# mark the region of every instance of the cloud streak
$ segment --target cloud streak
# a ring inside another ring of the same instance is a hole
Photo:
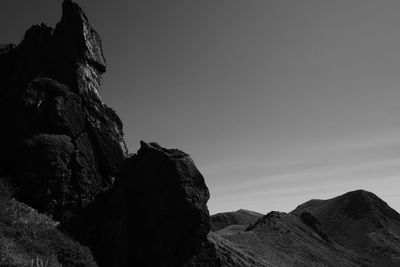
[[[331,144],[324,146],[311,147],[302,151],[303,158],[289,162],[285,162],[270,164],[266,162],[252,162],[248,165],[237,165],[233,168],[227,170],[216,168],[206,171],[207,177],[219,176],[215,183],[210,187],[212,195],[209,205],[212,212],[217,212],[239,208],[251,208],[261,212],[269,210],[280,210],[289,211],[299,204],[312,198],[324,198],[331,197],[360,188],[372,191],[382,197],[386,201],[392,204],[395,209],[400,209],[400,200],[396,193],[397,189],[400,184],[399,180],[400,174],[400,145],[396,134],[355,139],[353,142],[343,142],[339,144]]]

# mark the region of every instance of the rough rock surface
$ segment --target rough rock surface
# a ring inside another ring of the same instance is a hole
[[[0,45],[0,119],[2,127],[0,134],[0,174],[8,177],[15,186],[13,192],[17,200],[0,196],[0,266],[18,266],[33,265],[32,257],[40,256],[51,265],[76,266],[96,266],[92,254],[100,266],[188,267],[257,266],[400,266],[400,215],[372,193],[359,190],[330,200],[314,200],[301,205],[290,214],[275,212],[267,214],[248,227],[247,223],[255,220],[259,215],[243,211],[228,215],[216,216],[216,227],[229,226],[210,234],[210,218],[206,204],[209,198],[209,193],[203,177],[188,154],[176,149],[166,149],[155,143],[141,142],[141,150],[126,160],[127,152],[123,139],[122,124],[115,112],[103,103],[99,94],[101,75],[107,70],[99,36],[90,25],[87,18],[79,6],[69,0],[64,0],[62,19],[54,29],[44,24],[36,25],[30,28],[19,45]],[[59,220],[61,225],[23,204],[19,200]],[[70,234],[88,246],[91,251],[71,238]],[[66,236],[60,231],[60,227],[71,232]]]
[[[207,239],[210,227],[207,205],[209,194],[203,177],[187,153],[174,149],[165,149],[155,143],[141,143],[141,147],[137,154],[126,160],[127,152],[123,139],[122,124],[115,112],[103,103],[99,94],[101,75],[107,70],[99,36],[90,25],[87,18],[79,6],[69,0],[64,0],[62,18],[54,29],[43,24],[33,26],[26,32],[23,41],[18,45],[0,45],[0,118],[3,129],[0,133],[0,145],[3,149],[0,158],[0,170],[11,179],[15,186],[14,194],[16,198],[61,222],[61,226],[89,246],[101,266],[221,266],[215,245]]]
[[[0,120],[2,124],[0,135],[0,144],[2,151],[0,158],[0,167],[17,182],[16,197],[28,204],[63,221],[69,220],[75,213],[90,204],[103,189],[109,187],[119,171],[127,152],[123,139],[122,124],[115,112],[103,103],[98,93],[102,74],[106,71],[106,65],[99,36],[89,23],[87,18],[79,6],[69,0],[65,0],[62,5],[63,11],[61,20],[54,29],[43,24],[33,26],[26,32],[23,41],[18,45],[0,45]]]
[[[106,259],[106,266],[112,266],[117,261],[122,262],[124,257],[129,257],[123,262],[129,262],[129,266],[182,266],[201,251],[202,243],[206,241],[209,230],[209,215],[206,203],[210,196],[203,177],[188,154],[176,149],[166,149],[155,143],[149,143],[141,142],[141,147],[137,153],[127,160],[113,188],[107,206],[113,211],[107,214],[102,227],[103,238],[102,242],[106,244],[114,244],[121,249],[117,251],[113,259]],[[113,238],[122,236],[127,235],[127,239],[113,240]],[[120,206],[120,214],[113,209]],[[127,233],[120,233],[125,228]]]

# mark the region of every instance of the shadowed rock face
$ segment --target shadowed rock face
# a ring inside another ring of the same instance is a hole
[[[0,134],[0,144],[2,148],[0,159],[0,166],[17,184],[16,196],[30,205],[52,215],[62,221],[67,220],[79,210],[91,203],[99,192],[111,185],[113,179],[118,173],[127,153],[126,147],[123,140],[122,123],[113,110],[103,104],[98,92],[102,75],[106,69],[100,38],[88,22],[87,18],[79,6],[69,0],[65,0],[62,6],[63,10],[62,19],[54,29],[43,24],[33,26],[26,32],[23,40],[18,46],[8,45],[0,46],[0,120],[2,124],[2,130]]]
[[[73,88],[74,92],[84,96],[88,101],[101,100],[98,92],[100,84],[101,76],[106,70],[106,64],[103,52],[100,38],[96,31],[91,27],[86,16],[79,6],[69,0],[63,1],[63,12],[61,21],[57,25],[54,33],[55,53],[60,57],[54,57],[53,65],[56,66],[56,75],[59,80]]]
[[[109,235],[104,237],[103,242],[107,244],[114,244],[116,240],[108,240],[112,237],[122,236],[121,227],[114,228],[118,225],[126,228],[127,243],[119,246],[125,248],[116,252],[114,259],[109,259],[106,265],[110,266],[125,257],[130,266],[181,266],[187,262],[200,251],[202,243],[206,241],[209,230],[209,214],[206,204],[209,198],[209,193],[203,177],[194,164],[190,156],[177,149],[165,149],[155,143],[149,143],[141,142],[141,147],[137,153],[126,161],[121,173],[116,182],[108,202],[108,208],[112,210],[117,207],[124,207],[119,216],[108,216],[104,219],[103,232]]]
[[[113,110],[104,105],[99,94],[101,76],[106,69],[100,38],[90,25],[83,11],[70,0],[64,0],[62,21],[54,29],[43,24],[34,26],[27,31],[21,45],[0,45],[0,119],[2,126],[0,133],[0,173],[8,176],[16,185],[16,198],[43,212],[50,214],[75,237],[89,246],[101,266],[201,267],[222,266],[361,266],[399,266],[400,250],[400,215],[373,194],[360,190],[326,201],[310,201],[300,206],[290,214],[272,212],[259,219],[247,229],[233,227],[210,234],[210,218],[206,204],[209,198],[209,193],[203,177],[188,154],[176,149],[166,149],[155,143],[141,142],[141,150],[126,160],[127,151],[123,140],[122,123]],[[248,211],[239,210],[235,213],[219,214],[216,218],[217,227],[235,224],[246,224],[261,216]],[[65,251],[67,260],[80,247],[67,245]],[[77,259],[86,258],[92,265],[91,253],[84,252]],[[34,237],[37,233],[24,227],[23,232]],[[13,228],[13,223],[7,223],[8,227]]]
[[[210,229],[207,205],[209,194],[203,177],[188,154],[176,149],[166,149],[155,143],[142,143],[138,153],[126,160],[127,151],[123,140],[122,123],[113,110],[104,105],[99,94],[101,75],[107,70],[99,36],[89,24],[87,18],[79,6],[69,0],[64,0],[61,20],[54,29],[44,24],[32,26],[26,33],[20,45],[0,45],[0,119],[3,129],[0,133],[0,145],[3,149],[0,158],[0,168],[16,185],[15,197],[40,211],[49,214],[61,222],[61,226],[89,246],[102,266],[220,266],[215,245],[206,239]]]

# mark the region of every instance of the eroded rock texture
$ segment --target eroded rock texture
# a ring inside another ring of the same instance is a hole
[[[112,266],[117,260],[120,264],[123,259],[130,264],[124,266],[182,266],[201,251],[202,243],[206,241],[210,226],[208,209],[206,204],[209,198],[209,193],[203,177],[194,164],[190,156],[180,150],[163,148],[157,144],[141,142],[141,147],[138,153],[127,160],[109,198],[107,206],[110,211],[103,219],[104,223],[102,227],[103,238],[102,242],[121,249],[115,251],[113,258],[108,258],[105,265]],[[122,236],[126,236],[126,239],[118,239]]]
[[[43,24],[32,26],[25,34],[23,41],[18,45],[4,45],[0,47],[0,119],[2,126],[0,137],[0,144],[2,151],[0,166],[17,184],[16,197],[43,212],[53,215],[55,219],[65,221],[94,200],[97,194],[112,184],[113,177],[117,175],[127,153],[123,138],[122,123],[114,111],[103,103],[99,95],[101,76],[106,71],[106,65],[99,36],[89,23],[87,18],[79,6],[69,0],[64,0],[63,5],[63,12],[61,20],[54,29]]]
[[[100,38],[90,25],[83,11],[71,0],[64,0],[62,18],[55,28],[42,24],[31,27],[26,33],[22,42],[17,46],[12,44],[0,46],[0,119],[2,127],[0,134],[0,168],[16,185],[16,198],[61,222],[61,227],[77,239],[89,246],[101,266],[219,266],[215,247],[207,238],[210,229],[207,205],[209,193],[203,177],[188,154],[176,149],[166,149],[155,143],[142,142],[140,151],[126,160],[127,152],[123,137],[122,124],[115,112],[103,103],[99,94],[101,76],[106,69]]]

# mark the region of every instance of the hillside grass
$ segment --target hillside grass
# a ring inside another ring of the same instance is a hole
[[[12,187],[6,179],[0,177],[0,266],[30,266],[34,267],[55,266],[62,266],[66,267],[71,266],[97,266],[89,249],[81,245],[66,234],[58,229],[58,223],[46,216],[38,213],[37,211],[26,205],[17,201],[11,197],[12,193]]]

